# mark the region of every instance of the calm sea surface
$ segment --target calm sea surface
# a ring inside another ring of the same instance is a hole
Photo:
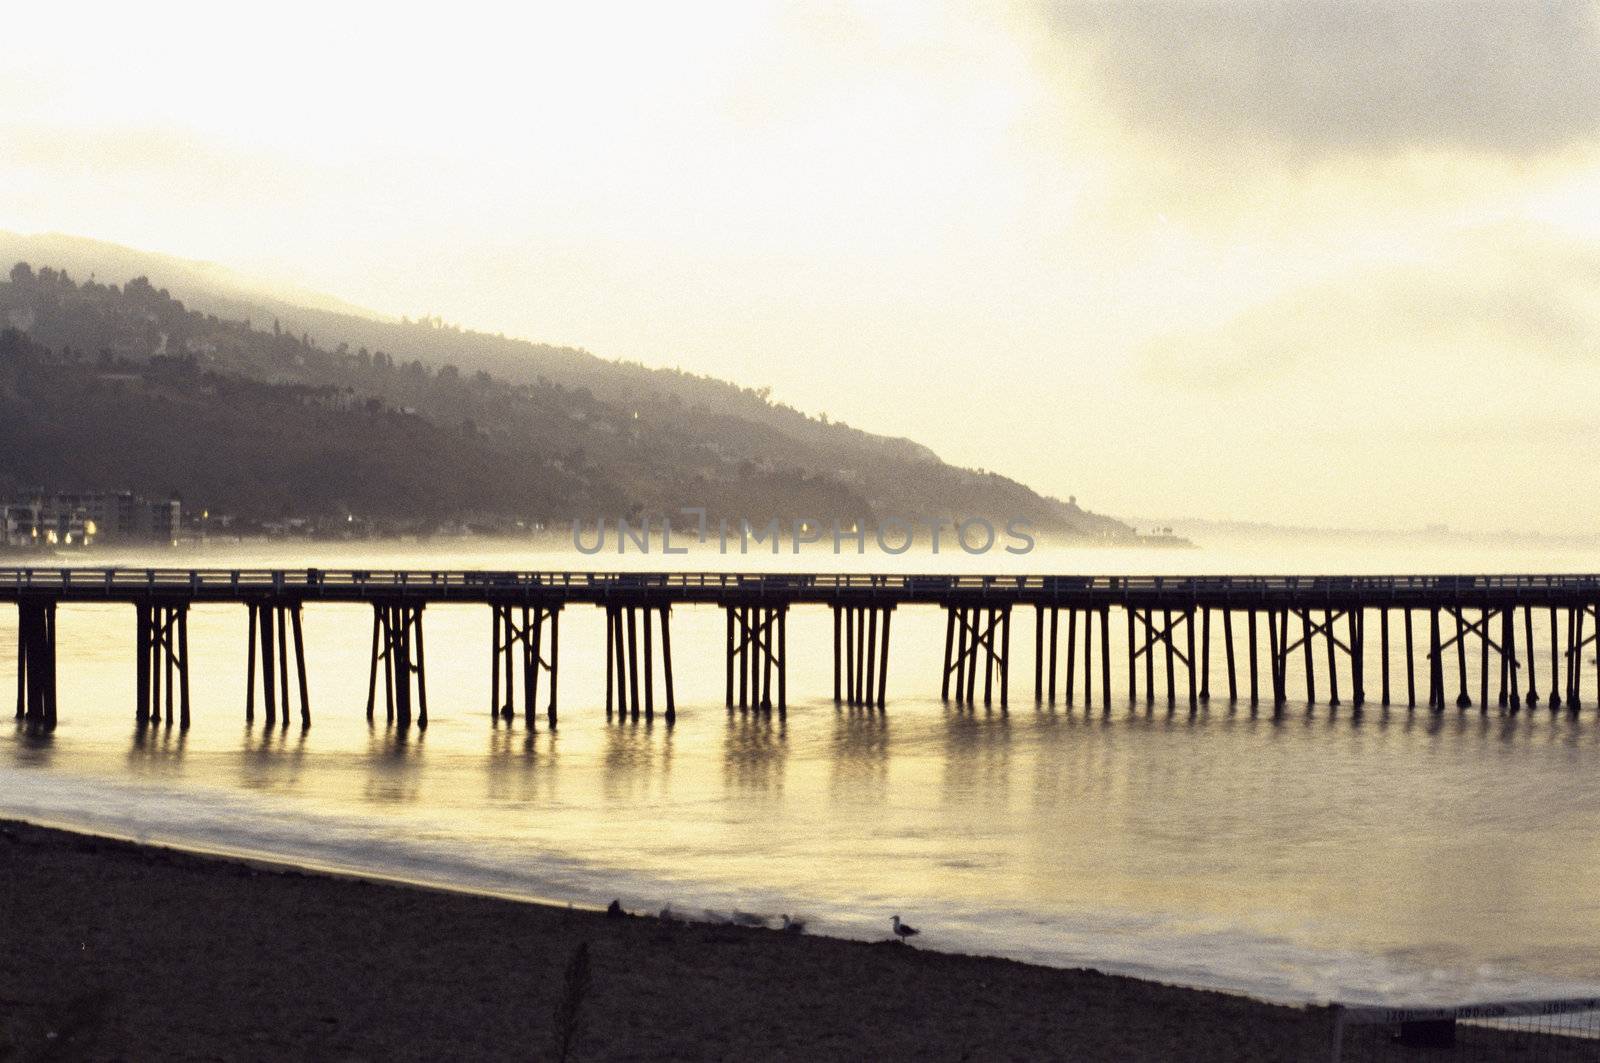
[[[427,609],[430,727],[403,733],[364,720],[371,613],[365,607],[308,606],[305,619],[314,722],[309,732],[244,725],[244,609],[201,606],[190,615],[194,724],[188,731],[134,728],[133,609],[74,604],[59,613],[60,728],[47,738],[0,728],[0,814],[186,845],[588,906],[619,898],[633,910],[806,915],[817,932],[881,938],[895,912],[922,928],[927,946],[1120,971],[1286,999],[1433,1000],[1600,991],[1600,747],[1592,653],[1586,655],[1583,716],[1369,707],[1363,717],[1297,703],[1278,721],[1229,704],[1221,678],[1200,713],[1126,703],[1126,665],[1114,656],[1114,711],[1033,703],[1031,609],[1014,616],[1011,710],[959,709],[937,700],[944,622],[937,608],[902,607],[895,616],[886,712],[847,709],[831,703],[831,620],[823,607],[791,611],[788,718],[727,712],[722,705],[723,619],[716,608],[680,607],[672,616],[678,723],[606,723],[601,612],[573,607],[563,617],[559,732],[495,725],[488,711],[490,612],[482,606]],[[1600,570],[1593,551],[1346,540],[1272,542],[1194,550],[1065,550],[1028,556],[849,558],[855,570],[1095,573],[1544,572]],[[838,568],[837,558],[579,557],[499,546],[428,543],[409,547],[219,548],[150,558],[164,565],[461,568]],[[16,656],[14,611],[0,609],[0,683],[10,684]],[[1369,697],[1377,700],[1376,634],[1367,666]],[[1113,647],[1123,647],[1122,614],[1113,613]]]

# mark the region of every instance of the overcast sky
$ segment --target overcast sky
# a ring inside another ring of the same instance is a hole
[[[1600,524],[1600,24],[1593,4],[1292,2],[1064,4],[562,4],[516,13],[461,0],[448,5],[210,4],[23,5],[6,13],[0,81],[0,229],[73,233],[228,264],[394,314],[438,314],[450,321],[767,386],[791,405],[929,444],[951,461],[1002,471],[1096,509],[1368,527],[1424,523],[1593,532]]]

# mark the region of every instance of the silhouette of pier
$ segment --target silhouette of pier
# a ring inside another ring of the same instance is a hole
[[[928,685],[959,705],[1009,705],[1012,613],[1033,609],[1034,699],[1111,712],[1115,703],[1196,711],[1225,686],[1227,701],[1283,714],[1297,678],[1306,704],[1362,710],[1368,703],[1369,665],[1377,665],[1378,702],[1441,711],[1450,705],[1517,712],[1526,707],[1581,710],[1584,665],[1600,631],[1600,575],[1241,576],[1059,576],[68,568],[0,568],[0,600],[18,608],[16,715],[30,727],[53,728],[57,718],[57,611],[77,603],[127,603],[136,609],[137,721],[190,725],[188,611],[195,604],[234,603],[248,608],[246,717],[254,719],[258,654],[266,722],[289,721],[292,658],[302,727],[311,723],[301,612],[319,603],[361,603],[373,608],[367,715],[373,717],[381,685],[388,720],[402,726],[428,723],[423,610],[431,604],[481,604],[491,609],[491,712],[495,720],[514,718],[519,673],[526,727],[535,728],[540,682],[547,682],[546,725],[556,728],[560,614],[565,607],[594,606],[606,612],[606,712],[624,718],[676,717],[670,623],[674,606],[717,606],[726,612],[725,698],[728,711],[785,713],[788,699],[787,612],[808,605],[833,610],[833,699],[841,704],[878,708],[886,705],[891,615],[902,606],[945,610],[943,670]],[[1372,620],[1378,640],[1376,656],[1367,641]],[[1593,687],[1600,705],[1599,661]],[[1403,660],[1396,682],[1390,661]]]

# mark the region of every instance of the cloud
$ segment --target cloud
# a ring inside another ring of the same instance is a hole
[[[1067,3],[1051,8],[1051,29],[1087,51],[1094,89],[1127,125],[1150,138],[1205,142],[1221,152],[1256,147],[1308,158],[1331,156],[1385,157],[1426,150],[1526,159],[1594,141],[1600,133],[1600,14],[1592,3],[1573,0],[1428,3],[1399,0],[1235,0],[1223,4],[1184,0],[1131,0],[1125,4]]]
[[[1225,391],[1321,376],[1394,380],[1411,370],[1422,376],[1441,373],[1487,386],[1501,377],[1600,369],[1600,245],[1521,226],[1483,228],[1457,235],[1428,256],[1404,262],[1369,263],[1322,280],[1293,287],[1208,327],[1169,331],[1141,347],[1137,360],[1147,377],[1189,389]]]

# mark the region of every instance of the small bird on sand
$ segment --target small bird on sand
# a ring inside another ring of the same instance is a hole
[[[805,921],[793,919],[787,914],[782,914],[781,917],[782,924],[780,930],[785,933],[796,934],[800,934],[804,933],[806,925]]]
[[[910,937],[919,934],[919,930],[907,924],[902,923],[900,916],[897,914],[892,917],[891,923],[893,932],[903,944]]]
[[[626,915],[618,899],[613,899],[608,906],[606,910],[606,914],[608,918],[620,918]]]

